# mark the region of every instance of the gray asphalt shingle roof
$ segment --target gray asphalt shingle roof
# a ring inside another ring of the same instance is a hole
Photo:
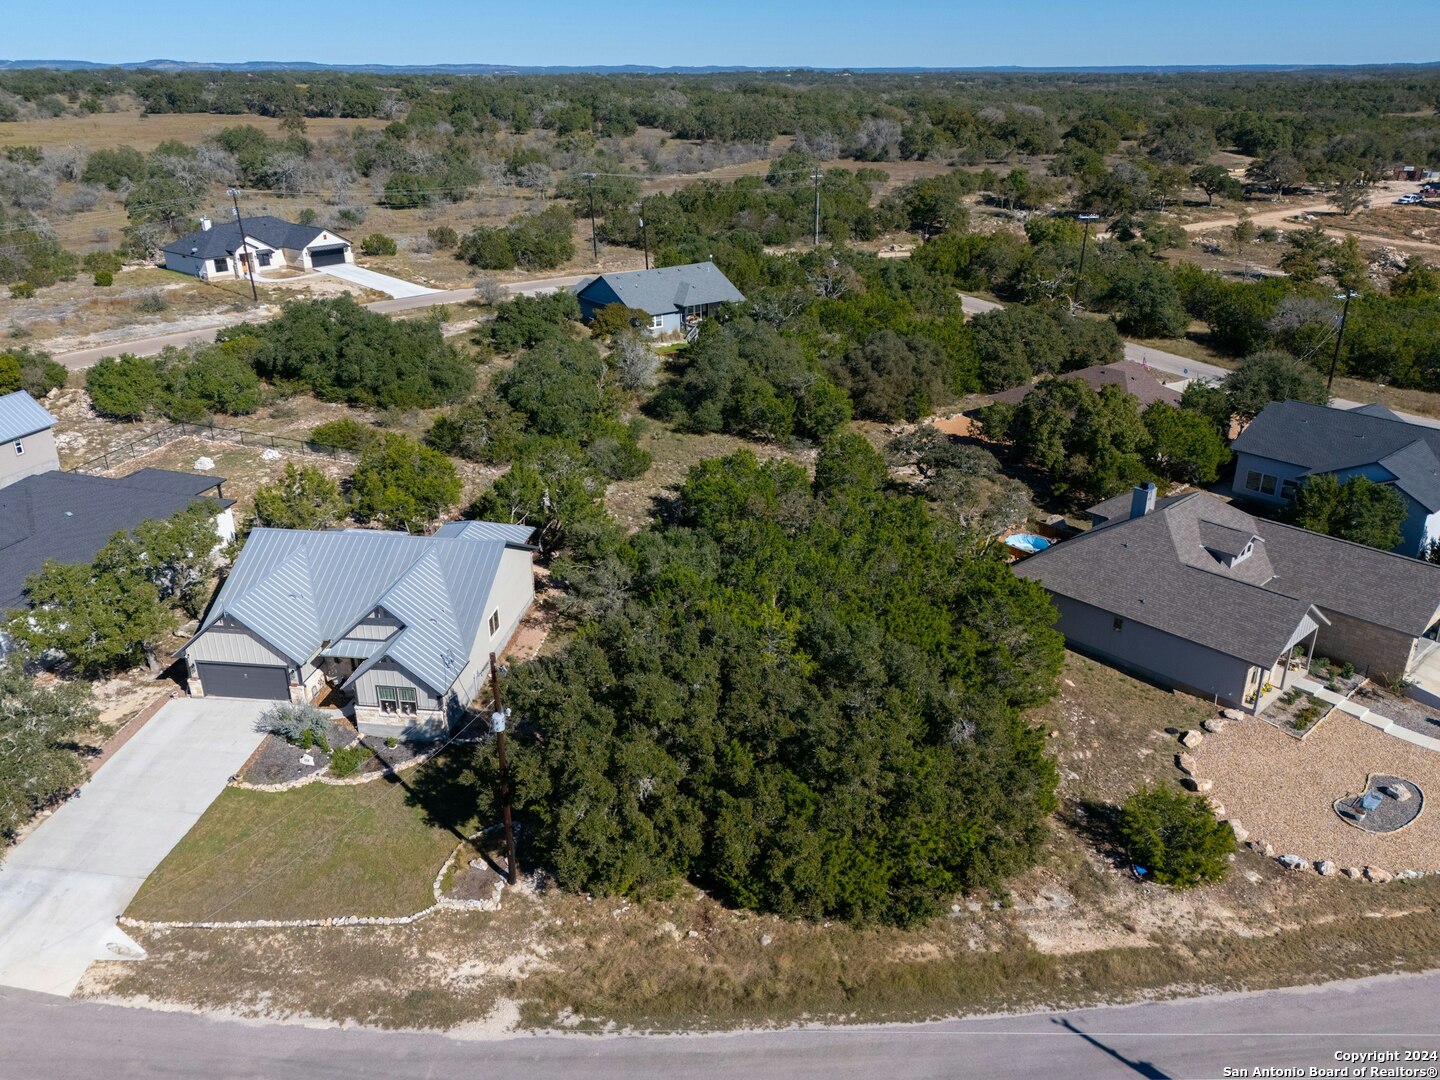
[[[1117,385],[1146,405],[1159,401],[1178,406],[1182,396],[1179,392],[1163,385],[1147,367],[1128,360],[1105,365],[1098,365],[1058,375],[1059,379],[1084,381],[1098,392],[1105,385]],[[996,394],[992,400],[1017,405],[1039,384],[1029,384]]]
[[[744,297],[712,261],[685,265],[602,275],[576,286],[576,295],[584,300],[598,283],[604,282],[626,306],[657,315],[673,312],[683,307],[726,302],[742,302]]]
[[[1197,492],[1165,501],[1149,514],[1134,520],[1122,515],[1080,537],[1060,543],[1016,565],[1016,572],[1057,593],[1256,664],[1271,665],[1300,629],[1311,607],[1350,616],[1413,636],[1422,635],[1440,607],[1440,566],[1258,519],[1211,495]],[[1217,541],[1228,548],[1247,535],[1256,538],[1252,554],[1229,567],[1206,548]]]
[[[1405,422],[1379,405],[1348,411],[1291,400],[1268,404],[1232,445],[1235,451],[1302,467],[1309,474],[1329,473],[1378,463],[1394,476],[1396,486],[1432,513],[1440,510],[1440,430]]]
[[[0,442],[8,442],[51,427],[56,423],[56,419],[28,393],[21,390],[0,397]]]
[[[442,531],[430,537],[358,529],[311,531],[258,528],[253,531],[200,628],[201,633],[223,615],[231,616],[298,664],[307,661],[345,634],[377,607],[400,620],[403,628],[370,653],[365,668],[387,656],[442,695],[461,674],[483,622],[506,547],[525,547],[517,535],[528,539],[533,529],[496,525],[495,535],[484,535],[485,529]]]
[[[165,246],[163,251],[206,259],[225,257],[240,249],[243,238],[238,224],[233,221],[216,223],[208,230],[200,230],[178,239]],[[258,215],[244,217],[244,234],[275,249],[301,249],[307,246],[325,230],[321,228],[286,221],[270,215]],[[337,237],[337,244],[346,242]]]
[[[132,529],[147,520],[169,518],[224,481],[219,478],[147,469],[133,477],[113,478],[55,471],[29,476],[0,489],[0,610],[24,605],[24,581],[50,558],[63,563],[88,563],[116,532]],[[232,500],[214,499],[217,511],[233,504]]]

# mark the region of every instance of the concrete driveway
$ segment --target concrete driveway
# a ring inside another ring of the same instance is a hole
[[[394,298],[414,297],[431,294],[439,291],[384,274],[353,264],[346,263],[319,268],[321,272],[364,287],[387,294]]]
[[[229,777],[240,769],[265,736],[254,728],[267,702],[232,699],[179,699],[170,702],[117,752],[82,789],[81,796],[67,802],[8,853],[0,867],[0,985],[69,996],[92,961],[141,954],[115,924],[144,881],[220,793]]]

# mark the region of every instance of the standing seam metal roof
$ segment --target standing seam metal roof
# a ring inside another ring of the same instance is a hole
[[[0,397],[0,441],[8,442],[39,431],[46,430],[55,425],[56,419],[27,392],[20,390]]]

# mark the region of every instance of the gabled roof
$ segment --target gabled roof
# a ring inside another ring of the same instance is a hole
[[[9,442],[30,434],[50,428],[56,423],[55,418],[32,397],[26,391],[20,390],[0,397],[0,442]]]
[[[88,563],[116,532],[131,530],[146,520],[170,518],[224,481],[220,478],[145,468],[132,477],[110,478],[55,470],[27,477],[0,489],[0,610],[24,605],[24,581],[50,558],[63,563]],[[233,504],[233,500],[212,499],[217,512]]]
[[[255,528],[201,626],[201,633],[224,615],[230,615],[299,665],[326,651],[378,607],[401,623],[401,629],[371,649],[367,641],[365,670],[384,659],[393,659],[441,695],[457,680],[488,614],[487,602],[497,580],[504,550],[526,545],[503,534],[518,527],[476,522],[500,535],[485,536],[486,529],[442,531],[431,537],[358,529],[314,531]]]
[[[657,316],[676,311],[682,307],[725,302],[742,302],[744,297],[712,261],[638,271],[607,274],[583,282],[575,287],[576,295],[585,299],[602,282],[625,305]]]
[[[216,223],[211,228],[197,231],[167,244],[162,251],[205,259],[218,258],[233,254],[241,248],[243,238],[239,225],[233,221]],[[244,236],[276,249],[301,249],[309,245],[326,229],[290,222],[268,215],[244,216]],[[336,236],[337,243],[348,243]]]
[[[433,534],[438,537],[455,537],[467,539],[480,539],[501,540],[512,545],[528,545],[535,531],[534,526],[474,520],[463,520],[444,524]]]
[[[1048,590],[1256,664],[1271,665],[1309,617],[1318,624],[1327,612],[1342,614],[1413,636],[1421,636],[1440,607],[1440,566],[1259,519],[1209,494],[1198,492],[1162,502],[1149,514],[1136,518],[1120,515],[1083,536],[1056,545],[1016,565],[1016,574],[1041,582]],[[1230,566],[1224,556],[1236,554],[1254,537],[1253,553]]]
[[[1440,429],[1406,422],[1380,405],[1348,411],[1292,400],[1268,404],[1232,445],[1235,451],[1298,466],[1310,474],[1329,473],[1377,464],[1391,473],[1398,488],[1432,513],[1440,510]]]
[[[1182,395],[1177,391],[1163,385],[1147,366],[1127,360],[1094,366],[1058,375],[1059,379],[1084,381],[1096,391],[1107,385],[1117,385],[1146,405],[1159,401],[1178,406]],[[1016,387],[994,396],[992,400],[1018,405],[1039,383]]]

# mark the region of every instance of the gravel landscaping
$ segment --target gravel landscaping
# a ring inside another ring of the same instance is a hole
[[[1374,775],[1362,795],[1374,794],[1379,800],[1378,804],[1368,811],[1363,808],[1360,797],[1337,800],[1335,810],[1346,823],[1371,833],[1393,833],[1403,828],[1419,817],[1424,803],[1423,793],[1414,782],[1400,777],[1384,775]]]
[[[1413,699],[1391,693],[1370,682],[1354,695],[1354,700],[1374,712],[1411,731],[1434,738],[1440,738],[1440,710],[1430,708]]]
[[[239,778],[250,784],[269,785],[290,782],[306,776],[324,772],[329,767],[330,755],[317,747],[305,750],[273,734],[267,736],[261,746],[245,767]],[[327,738],[332,749],[347,746],[356,740],[359,732],[350,721],[342,717],[336,717],[331,720]],[[314,764],[307,765],[302,761],[308,753]]]
[[[1200,776],[1213,781],[1212,798],[1224,805],[1227,818],[1241,822],[1252,838],[1272,845],[1277,853],[1292,853],[1310,861],[1329,859],[1342,867],[1370,865],[1394,872],[1406,869],[1440,871],[1440,819],[1426,812],[1401,832],[1378,835],[1362,831],[1341,820],[1332,807],[1337,800],[1362,794],[1370,776],[1403,777],[1423,790],[1440,790],[1440,754],[1383,734],[1339,710],[1301,743],[1266,723],[1249,719],[1229,724],[1223,734],[1210,735],[1192,751]]]

